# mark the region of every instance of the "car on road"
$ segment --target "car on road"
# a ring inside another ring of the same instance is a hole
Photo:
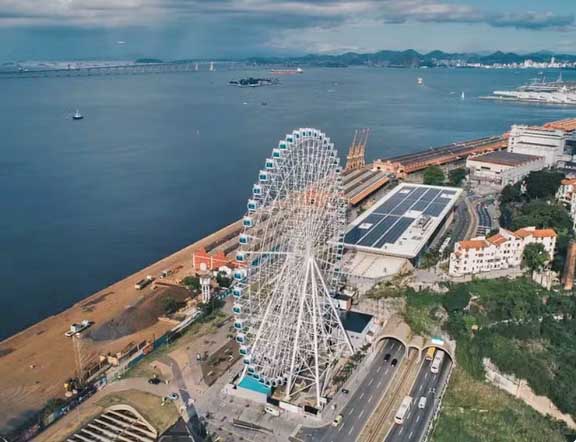
[[[349,393],[349,390],[345,388],[342,388],[342,393],[347,394]]]
[[[148,383],[152,385],[157,385],[163,382],[162,381],[162,380],[156,376],[153,377],[149,379],[148,378]]]
[[[339,414],[334,420],[332,423],[333,426],[336,427],[340,424],[343,419],[343,415],[341,414]]]
[[[178,399],[179,397],[179,395],[177,393],[173,392],[169,394],[168,394],[167,398],[174,401]]]
[[[427,399],[425,396],[421,396],[418,403],[418,408],[420,409],[424,409],[426,405],[427,401]]]
[[[399,361],[395,358],[396,359],[392,359],[391,364],[392,366],[396,366],[398,362]]]
[[[388,352],[384,357],[384,361],[386,362],[390,360],[391,356],[390,352],[389,354]]]

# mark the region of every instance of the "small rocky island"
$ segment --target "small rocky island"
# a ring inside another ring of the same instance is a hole
[[[236,80],[232,80],[228,83],[231,85],[241,87],[257,87],[275,85],[279,84],[279,79],[261,78],[256,78],[250,77],[244,79]]]

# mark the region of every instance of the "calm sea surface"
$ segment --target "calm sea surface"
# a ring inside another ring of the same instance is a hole
[[[320,128],[333,138],[343,157],[356,127],[369,127],[371,131],[367,152],[371,159],[503,132],[514,122],[535,123],[576,116],[576,108],[487,102],[476,99],[496,89],[513,88],[537,74],[533,71],[424,70],[354,69],[309,69],[303,75],[282,77],[280,86],[245,89],[226,86],[228,81],[249,75],[266,76],[265,72],[233,72],[229,71],[126,77],[0,80],[0,338],[4,338],[45,317],[58,312],[91,293],[179,249],[240,217],[257,172],[278,140],[294,128],[305,126]],[[76,123],[69,118],[77,106],[87,118]],[[426,84],[417,87],[416,77],[422,76]],[[564,79],[576,79],[576,72],[564,74]]]

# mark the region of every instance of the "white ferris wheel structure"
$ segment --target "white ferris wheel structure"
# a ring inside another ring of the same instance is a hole
[[[288,400],[300,393],[314,398],[315,405],[321,407],[324,393],[338,359],[343,353],[353,351],[349,338],[343,327],[333,295],[341,283],[340,261],[342,257],[347,205],[343,197],[339,159],[333,143],[322,131],[307,128],[294,131],[281,140],[259,174],[247,204],[247,212],[243,219],[244,230],[239,239],[240,247],[236,257],[241,266],[234,273],[235,284],[233,288],[236,337],[244,362],[243,376],[249,376],[268,387],[280,387]]]

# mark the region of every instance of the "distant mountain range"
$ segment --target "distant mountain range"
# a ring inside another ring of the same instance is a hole
[[[384,50],[372,53],[363,53],[349,52],[338,55],[316,55],[312,54],[298,57],[253,57],[246,60],[251,63],[269,65],[319,66],[328,67],[365,66],[406,67],[420,67],[424,66],[433,67],[454,64],[458,62],[473,63],[480,63],[485,65],[519,63],[529,59],[538,62],[548,62],[552,57],[561,62],[576,62],[576,55],[562,54],[556,54],[548,51],[544,51],[527,54],[506,53],[499,51],[486,55],[471,53],[449,53],[438,50],[427,53],[420,53],[412,49],[402,51]]]

